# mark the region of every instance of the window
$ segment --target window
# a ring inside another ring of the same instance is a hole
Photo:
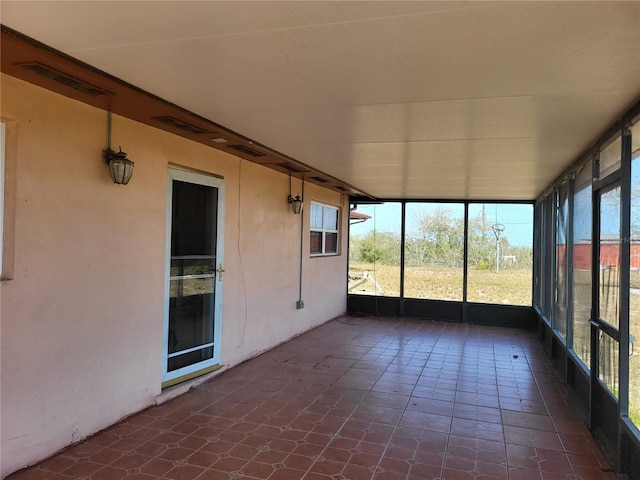
[[[468,210],[467,298],[468,302],[532,306],[533,247],[533,204],[501,204],[470,203]]]
[[[310,225],[310,253],[313,256],[330,255],[338,255],[338,237],[339,211],[337,207],[311,202]]]
[[[396,297],[400,295],[401,224],[402,210],[402,204],[398,202],[380,204],[366,205],[357,205],[357,210],[350,212],[349,262],[348,279],[348,293],[353,294]]]
[[[408,203],[406,207],[405,230],[405,297],[427,299],[457,301],[463,301],[464,230],[465,204],[455,203]]]
[[[573,258],[572,262],[573,306],[573,348],[575,352],[582,360],[587,368],[589,368],[591,355],[590,348],[590,330],[592,279],[591,253],[592,249],[592,164],[590,160],[576,177],[574,190],[573,223]]]

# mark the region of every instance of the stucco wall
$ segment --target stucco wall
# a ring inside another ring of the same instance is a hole
[[[304,219],[303,290],[304,310],[295,310],[299,287],[300,217],[292,214],[286,201],[289,189],[289,177],[240,159],[114,115],[112,145],[121,147],[136,164],[133,178],[128,186],[113,185],[99,154],[106,144],[107,113],[3,75],[0,114],[11,130],[7,147],[15,153],[7,182],[16,187],[8,192],[15,204],[15,217],[4,222],[14,225],[6,232],[5,244],[10,245],[9,260],[13,266],[13,279],[3,283],[1,294],[1,476],[39,460],[155,402],[161,393],[165,263],[167,172],[170,164],[210,173],[225,179],[225,235],[221,364],[227,368],[344,312],[346,297],[346,231],[348,208],[339,194],[309,184],[305,185],[305,202],[316,200],[342,207],[341,256],[326,258],[309,258],[307,215]],[[294,194],[300,192],[300,182],[294,179]]]

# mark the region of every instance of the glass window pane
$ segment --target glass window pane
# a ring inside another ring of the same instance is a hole
[[[310,231],[310,254],[322,254],[322,232]]]
[[[407,203],[406,208],[405,231],[405,297],[414,298],[462,301],[463,295],[464,228],[464,204],[430,203]]]
[[[632,138],[631,191],[631,224],[630,265],[630,323],[629,328],[630,334],[629,343],[630,341],[629,376],[630,381],[629,390],[629,416],[636,426],[640,428],[640,350],[636,352],[636,339],[640,339],[640,121],[631,128]]]
[[[618,397],[619,387],[619,345],[617,341],[605,333],[601,331],[599,335],[599,357],[598,362],[599,374],[599,378],[607,387],[611,393]]]
[[[333,233],[327,232],[325,235],[325,253],[329,254],[332,253],[337,253],[338,249],[338,243],[337,241],[338,237],[337,233]]]
[[[311,228],[323,228],[323,206],[312,203],[310,211],[310,224]]]
[[[600,284],[599,294],[600,302],[599,317],[618,329],[619,325],[619,271],[620,249],[620,186],[602,194],[600,201],[600,250],[599,254]]]
[[[524,305],[532,305],[532,252],[533,230],[533,204],[469,204],[468,257],[468,300],[472,302]]]
[[[573,259],[572,263],[573,285],[573,349],[588,369],[590,364],[590,331],[591,297],[592,284],[591,279],[592,219],[592,187],[591,183],[592,171],[592,165],[589,161],[575,179],[575,185],[573,223]]]
[[[567,243],[568,213],[568,205],[569,183],[564,183],[558,190],[556,198],[556,227],[555,271],[556,273],[553,318],[553,326],[561,337],[566,339],[567,329],[568,285],[567,282]]]
[[[350,219],[348,293],[353,294],[376,295],[397,297],[400,293],[400,256],[401,204],[396,202],[376,205],[358,205],[356,210],[351,212]]]
[[[330,207],[324,207],[325,213],[324,228],[327,230],[338,230],[338,209]]]

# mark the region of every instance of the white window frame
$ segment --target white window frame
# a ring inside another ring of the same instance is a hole
[[[322,227],[316,227],[312,226],[313,216],[311,213],[309,222],[310,228],[310,233],[309,246],[311,250],[311,232],[317,232],[321,233],[321,252],[310,252],[310,257],[336,256],[340,254],[340,215],[341,213],[340,208],[333,205],[312,201],[310,210],[313,210],[313,205],[322,208]],[[332,210],[336,212],[336,229],[326,228],[326,210]],[[336,252],[326,252],[326,237],[328,233],[332,234],[336,234]]]

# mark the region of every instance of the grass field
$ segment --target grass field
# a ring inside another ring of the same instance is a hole
[[[530,269],[506,269],[498,272],[487,270],[476,270],[470,269],[468,273],[468,300],[475,302],[520,305],[532,305],[532,273]],[[405,297],[444,300],[462,301],[462,268],[457,269],[437,266],[405,267]],[[384,296],[399,296],[400,282],[400,267],[375,264],[350,263],[349,270],[351,277],[359,280],[366,271],[379,286]],[[375,294],[375,283],[368,281],[353,289],[349,293]]]

